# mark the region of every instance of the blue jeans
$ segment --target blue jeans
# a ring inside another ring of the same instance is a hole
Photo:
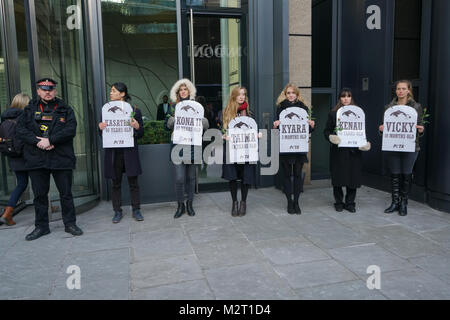
[[[28,185],[28,172],[26,171],[15,171],[15,173],[17,180],[17,185],[15,189],[13,191],[11,195],[7,205],[14,208],[19,200],[21,196],[26,189]]]

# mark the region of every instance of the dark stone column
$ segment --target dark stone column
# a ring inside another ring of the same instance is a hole
[[[429,134],[427,162],[428,170],[427,184],[428,194],[428,203],[434,208],[448,212],[450,212],[450,129],[450,1],[446,0],[433,0],[433,7],[431,53],[430,76],[430,103],[431,123],[428,129],[430,130]]]

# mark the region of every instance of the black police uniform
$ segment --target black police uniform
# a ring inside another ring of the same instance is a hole
[[[25,166],[29,173],[35,198],[34,201],[36,216],[35,227],[49,231],[48,204],[48,194],[50,186],[50,175],[52,175],[60,195],[63,221],[66,227],[75,226],[76,221],[75,210],[71,189],[76,160],[73,147],[73,139],[76,134],[77,123],[73,109],[60,99],[56,98],[47,104],[39,99],[31,101],[18,121],[17,132],[25,144],[24,149]],[[38,137],[48,138],[50,142],[55,148],[49,151],[39,149],[37,145],[39,141]]]

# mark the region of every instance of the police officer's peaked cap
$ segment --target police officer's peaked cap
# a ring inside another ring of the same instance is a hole
[[[56,81],[52,79],[47,77],[48,78],[43,78],[37,81],[36,83],[38,87],[44,90],[51,90],[55,88],[57,84],[57,82]]]

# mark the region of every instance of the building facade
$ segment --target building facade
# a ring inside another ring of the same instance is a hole
[[[35,80],[46,75],[58,81],[59,96],[67,101],[76,111],[78,126],[75,147],[77,159],[73,190],[77,206],[81,210],[109,196],[109,186],[103,177],[103,166],[101,140],[97,132],[97,124],[101,119],[101,107],[106,103],[111,84],[120,81],[128,85],[132,100],[142,111],[146,121],[146,134],[140,147],[144,174],[140,179],[143,203],[174,201],[174,181],[170,163],[169,137],[157,120],[158,107],[176,79],[187,77],[195,82],[199,95],[205,97],[213,128],[233,87],[242,85],[248,88],[251,109],[260,128],[271,129],[276,99],[286,83],[292,81],[298,84],[308,105],[312,105],[318,126],[312,136],[310,162],[307,168],[307,180],[329,178],[329,145],[322,133],[330,108],[336,103],[339,90],[343,87],[351,87],[358,102],[366,112],[372,151],[365,156],[366,185],[389,190],[377,127],[382,118],[383,108],[392,98],[392,83],[399,78],[412,78],[418,100],[429,109],[432,116],[415,170],[414,198],[449,212],[450,200],[450,146],[443,129],[450,124],[448,103],[449,71],[449,9],[447,0],[380,1],[371,0],[0,0],[0,110],[4,111],[16,93],[23,92],[35,97]],[[198,170],[198,191],[223,190],[226,186],[221,178],[221,167],[217,165],[202,166]],[[9,172],[7,161],[1,157],[0,203],[5,200],[15,185],[14,175]],[[276,176],[259,176],[257,186],[266,187],[279,184]],[[57,201],[58,195],[53,184],[51,199]],[[129,198],[126,185],[123,198]]]

